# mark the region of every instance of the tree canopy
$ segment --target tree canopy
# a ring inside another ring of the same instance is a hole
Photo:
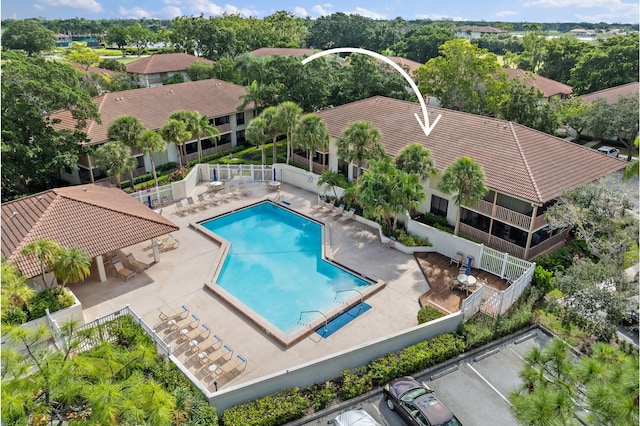
[[[6,28],[4,28],[2,36],[2,45],[4,49],[23,50],[29,56],[33,56],[42,51],[54,49],[56,42],[56,38],[55,33],[44,26],[37,20],[20,20],[12,23]]]

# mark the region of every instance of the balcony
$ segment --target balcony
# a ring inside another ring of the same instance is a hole
[[[508,253],[513,256],[525,259],[525,248],[502,239],[496,236],[472,227],[463,223],[459,224],[460,233],[470,237],[480,242],[498,250]]]
[[[531,217],[526,215],[486,201],[484,200],[479,200],[475,206],[464,206],[464,207],[472,210],[487,216],[492,217],[510,225],[515,226],[526,231],[530,230],[531,221]],[[545,215],[543,214],[536,217],[534,221],[534,231],[546,225]]]

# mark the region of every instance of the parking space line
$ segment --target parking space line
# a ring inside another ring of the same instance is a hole
[[[481,374],[472,366],[468,363],[465,364],[481,379],[496,393],[508,404],[511,406],[512,405],[508,399],[499,391]]]

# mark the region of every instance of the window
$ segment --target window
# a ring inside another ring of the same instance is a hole
[[[438,196],[432,195],[430,212],[433,214],[446,217],[448,208],[448,200]]]
[[[222,117],[216,117],[215,120],[215,125],[217,126],[230,123],[230,116],[224,116]]]
[[[197,140],[196,142],[188,143],[185,144],[185,153],[188,154],[196,153],[198,150]]]
[[[144,166],[144,156],[136,156],[138,157],[133,157],[136,159],[137,163],[137,168],[143,168]]]
[[[245,122],[245,117],[244,112],[238,112],[240,113],[236,113],[236,125],[243,125]]]
[[[236,131],[236,144],[240,144],[244,143],[246,139],[245,136],[245,131],[243,130],[238,130],[240,131]]]

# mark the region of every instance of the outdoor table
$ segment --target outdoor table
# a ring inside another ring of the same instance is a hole
[[[267,188],[271,191],[276,191],[280,189],[281,183],[280,181],[271,181],[267,183]]]
[[[469,290],[469,286],[473,286],[477,284],[477,279],[473,276],[472,275],[460,274],[457,278],[457,279],[465,288],[468,294]]]
[[[224,183],[220,181],[213,181],[209,183],[210,189],[211,187],[215,192],[222,190],[224,186]]]

